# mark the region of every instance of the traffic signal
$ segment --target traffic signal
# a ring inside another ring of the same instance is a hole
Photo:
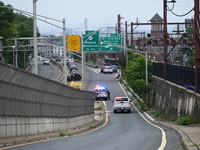
[[[150,39],[151,35],[150,32],[149,34],[148,32],[147,37],[149,37]]]

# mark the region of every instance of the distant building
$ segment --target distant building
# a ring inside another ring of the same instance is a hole
[[[194,19],[185,19],[185,23],[193,23],[191,24],[185,24],[185,29],[189,27],[194,27]]]
[[[158,24],[151,25],[151,35],[154,39],[155,38],[163,37],[163,25],[160,23],[163,23],[163,19],[156,13],[150,20],[151,23],[156,23]]]

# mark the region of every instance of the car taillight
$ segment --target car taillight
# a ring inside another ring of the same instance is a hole
[[[114,104],[114,106],[115,108],[116,104]]]
[[[128,106],[130,107],[131,106],[129,102]]]

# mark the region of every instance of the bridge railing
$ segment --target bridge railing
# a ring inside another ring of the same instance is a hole
[[[185,87],[191,90],[195,90],[195,72],[194,68],[185,67],[183,66],[179,66],[175,65],[167,64],[167,70],[166,79],[171,82]],[[163,63],[154,63],[154,75],[160,77],[160,78],[164,78],[164,67]],[[199,72],[199,80],[200,78],[200,70]],[[199,86],[200,84],[200,79],[199,81]]]

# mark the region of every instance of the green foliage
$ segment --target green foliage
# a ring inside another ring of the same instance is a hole
[[[99,106],[94,109],[95,110],[102,110],[102,108],[103,107]]]
[[[175,115],[174,117],[170,118],[169,121],[176,121],[177,119]]]
[[[125,57],[124,53],[120,53],[119,56],[118,60],[117,61],[117,62],[121,67],[122,72],[125,68],[126,66],[126,55]]]
[[[135,49],[135,46],[127,45],[127,48]]]
[[[140,56],[136,54],[132,54],[130,57],[129,65],[127,66],[126,67],[124,71],[124,77],[129,87],[130,86],[141,98],[145,98],[148,93],[150,89],[150,83],[146,84],[146,58],[144,56]],[[153,64],[149,59],[147,64],[148,72],[148,79],[151,79],[153,74]]]
[[[179,118],[177,122],[177,125],[185,125],[196,124],[197,122],[197,120],[189,116],[184,116],[180,118]]]
[[[147,111],[146,106],[148,106],[148,103],[147,102],[143,102],[139,100],[136,101],[139,103],[141,110],[146,111],[146,109]]]
[[[62,137],[63,136],[71,136],[71,134],[68,134],[64,132],[62,132],[58,134]]]
[[[93,65],[95,65],[97,61],[97,53],[86,53],[86,61],[92,64]]]
[[[154,110],[153,113],[156,117],[158,117],[162,119],[164,119],[164,115],[159,112],[158,110]]]
[[[0,36],[4,38],[4,39],[11,38],[18,35],[17,32],[16,27],[13,23],[14,18],[15,16],[13,12],[14,11],[6,8],[0,8]],[[0,6],[4,6],[4,3],[0,1]],[[10,5],[7,6],[11,7]]]
[[[195,51],[196,50],[192,49],[190,54],[188,56],[188,62],[187,66],[193,68],[195,65]]]
[[[150,88],[150,84],[146,84],[146,81],[142,79],[137,79],[139,80],[135,80],[133,83],[132,89],[142,98],[146,98],[148,91],[149,93]]]
[[[61,137],[64,136],[68,135],[67,134],[63,132],[62,132],[60,133],[59,133]]]
[[[194,37],[194,33],[195,31],[193,27],[189,27],[187,28],[186,29],[186,33],[187,33],[189,37]]]
[[[33,37],[33,19],[30,17],[28,17],[20,13],[14,13],[12,9],[4,8],[0,8],[0,36],[4,37],[3,38],[3,46],[8,46],[6,45],[13,46],[14,46],[12,42],[12,44],[8,44],[7,41],[7,39],[11,39],[21,37]],[[24,68],[24,64],[25,64],[24,60],[28,61],[28,57],[30,54],[30,52],[18,52],[18,67],[20,68]],[[5,62],[11,64],[13,64],[13,53],[6,51],[11,49],[8,49],[8,48],[4,48],[3,54]],[[4,4],[1,0],[0,2],[0,6],[4,6]],[[40,34],[38,31],[37,35],[40,36]],[[28,43],[23,43],[23,45],[26,44],[30,44]],[[19,50],[23,50],[22,48],[18,49]],[[7,6],[11,7],[13,6],[9,5]],[[24,57],[25,55],[25,59]]]

